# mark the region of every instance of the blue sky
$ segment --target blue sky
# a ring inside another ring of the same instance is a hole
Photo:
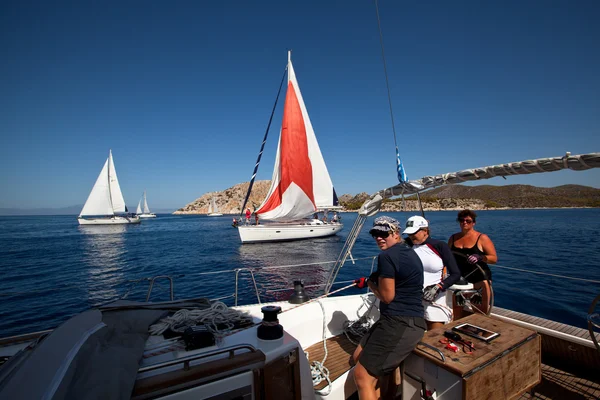
[[[395,153],[374,1],[302,1],[174,1],[77,2],[5,1],[0,4],[0,147],[0,207],[62,207],[84,203],[111,148],[125,199],[132,209],[146,188],[151,208],[179,208],[208,191],[218,191],[249,180],[287,59],[287,49],[291,49],[298,81],[324,156],[338,194],[375,191],[396,184]],[[417,1],[380,0],[379,5],[396,129],[402,156],[409,179],[467,168],[535,158],[600,151],[600,1]],[[571,182],[600,188],[600,170],[581,172],[569,171],[482,182],[497,185],[517,183],[551,187]],[[270,180],[281,118],[280,103],[258,178]]]

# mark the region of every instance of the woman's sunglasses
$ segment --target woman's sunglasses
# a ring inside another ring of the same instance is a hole
[[[460,223],[465,223],[470,224],[474,222],[474,220],[470,219],[461,218],[456,220]]]
[[[376,231],[371,234],[373,238],[382,238],[384,239],[388,237],[390,233],[388,232],[380,231]]]

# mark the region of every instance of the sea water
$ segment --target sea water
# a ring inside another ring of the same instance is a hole
[[[356,213],[341,213],[345,227],[338,235],[332,237],[281,243],[241,244],[236,229],[231,226],[232,216],[217,217],[161,215],[138,225],[122,226],[79,226],[75,216],[20,216],[0,217],[0,337],[52,328],[79,312],[124,296],[133,300],[145,300],[149,282],[145,278],[157,276],[173,277],[175,298],[206,297],[233,305],[237,274],[238,304],[257,303],[257,291],[262,301],[285,300],[292,294],[293,280],[302,279],[312,297],[320,296],[330,271],[356,218]],[[537,210],[502,210],[478,212],[476,229],[489,235],[498,250],[498,266],[492,266],[495,301],[497,306],[585,328],[588,308],[600,291],[600,276],[600,209],[541,209]],[[340,271],[333,289],[345,286],[353,279],[369,275],[378,249],[367,231],[374,218],[369,218],[352,251],[355,263],[348,261]],[[425,213],[434,238],[447,240],[450,235],[459,231],[455,211]],[[169,280],[162,278],[155,281],[151,297],[153,301],[168,300],[170,292]],[[385,213],[403,222],[414,213]],[[350,287],[339,295],[362,293],[366,291]]]

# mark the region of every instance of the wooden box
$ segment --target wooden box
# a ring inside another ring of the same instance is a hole
[[[423,386],[435,393],[437,399],[461,399],[465,400],[498,399],[513,399],[535,386],[541,381],[541,338],[536,332],[482,315],[475,314],[448,324],[441,328],[426,332],[422,340],[425,345],[420,344],[406,361],[405,368],[403,391],[405,399],[419,399]],[[461,323],[469,323],[499,333],[499,337],[488,343],[461,333],[462,338],[473,342],[475,349],[471,355],[463,351],[462,345],[457,353],[445,348],[445,344],[440,342],[444,332]],[[446,358],[442,361],[441,353]]]

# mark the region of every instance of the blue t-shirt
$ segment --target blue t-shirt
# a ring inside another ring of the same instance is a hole
[[[422,302],[422,294],[424,278],[423,265],[418,255],[411,249],[400,243],[395,245],[381,252],[378,257],[378,273],[381,278],[395,278],[395,296],[390,304],[380,303],[380,313],[386,315],[424,317],[424,308]]]

